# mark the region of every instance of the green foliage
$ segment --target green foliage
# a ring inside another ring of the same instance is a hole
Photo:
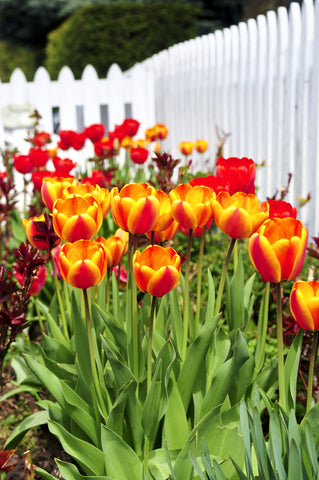
[[[196,6],[185,3],[158,2],[155,7],[152,3],[143,4],[131,2],[115,3],[117,4],[87,6],[77,11],[57,29],[49,34],[47,48],[47,55],[45,65],[52,77],[56,78],[61,68],[65,65],[69,66],[78,79],[81,75],[83,70],[87,64],[92,64],[96,69],[99,76],[105,76],[110,66],[115,62],[124,70],[160,51],[176,43],[194,37],[199,10]]]
[[[13,43],[11,41],[0,41],[0,77],[2,82],[8,82],[12,73],[15,68],[20,68],[24,73],[28,81],[33,80],[35,72],[39,64],[41,57],[41,52],[40,50]]]

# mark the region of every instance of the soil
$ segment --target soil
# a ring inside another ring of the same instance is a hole
[[[62,478],[56,465],[54,458],[70,461],[70,459],[54,436],[49,433],[47,426],[41,426],[27,433],[16,449],[16,453],[9,462],[15,464],[14,468],[6,474],[5,480],[25,480],[23,453],[28,450],[31,450],[32,463],[42,468],[59,479]],[[22,393],[16,394],[2,401],[1,398],[3,394],[16,388],[16,386],[13,381],[12,372],[6,370],[2,376],[2,391],[0,397],[0,450],[4,449],[4,443],[25,415],[32,413],[39,410],[34,397],[27,393]],[[33,480],[39,480],[42,478],[36,473]]]

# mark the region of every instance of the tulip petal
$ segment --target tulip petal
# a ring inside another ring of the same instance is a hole
[[[247,238],[251,235],[252,231],[251,217],[246,210],[233,206],[226,209],[220,216],[218,222],[216,218],[215,219],[216,223],[221,230],[232,238]]]
[[[81,215],[75,215],[68,219],[68,220],[62,228],[61,237],[65,240],[72,243],[78,240],[82,239],[87,240],[91,240],[97,232],[97,225],[93,218],[88,215],[85,214]]]
[[[172,214],[176,221],[180,223],[184,228],[188,228],[193,229],[197,227],[197,219],[193,209],[189,203],[182,201],[178,200],[172,203]]]
[[[178,271],[174,267],[169,265],[170,266],[164,266],[155,272],[151,278],[148,284],[148,293],[157,297],[161,297],[169,292],[174,289],[179,282],[180,275]]]
[[[276,256],[272,247],[268,240],[264,237],[256,233],[255,232],[250,239],[248,248],[251,261],[256,269],[265,281],[272,282],[276,282],[276,283],[281,281],[281,264]]]
[[[143,234],[151,229],[157,220],[159,216],[160,208],[158,200],[154,197],[145,197],[139,199],[134,205],[129,213],[127,221],[128,230],[132,233],[137,234]]]
[[[74,286],[78,288],[85,289],[90,287],[99,283],[101,279],[101,273],[98,267],[92,261],[88,260],[83,260],[75,263],[70,269],[67,276],[67,282]]]
[[[313,318],[308,308],[307,303],[303,294],[299,289],[293,289],[290,296],[290,308],[293,315],[300,327],[306,330],[314,330],[314,325]]]

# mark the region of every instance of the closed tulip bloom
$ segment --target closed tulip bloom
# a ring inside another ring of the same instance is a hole
[[[158,200],[160,205],[160,213],[158,219],[152,228],[153,231],[157,231],[166,230],[173,221],[174,220],[172,214],[171,207],[171,203],[169,197],[166,193],[161,190],[155,190],[154,194]]]
[[[299,274],[303,266],[307,246],[308,232],[300,221],[291,217],[284,218],[275,218],[267,220],[250,239],[248,248],[251,261],[256,269],[265,281],[272,282],[278,282],[296,279]]]
[[[207,150],[208,144],[209,143],[205,140],[197,140],[194,145],[197,152],[199,153],[203,153]]]
[[[135,148],[131,148],[130,152],[130,156],[132,161],[137,164],[143,164],[146,162],[149,153],[148,150],[142,147],[137,147]]]
[[[251,194],[255,193],[255,185],[256,167],[254,161],[245,157],[241,158],[231,157],[227,159],[221,157],[216,160],[216,176],[223,179],[228,183],[230,195],[240,191]]]
[[[59,257],[60,269],[62,276],[66,282],[75,287],[85,289],[98,284],[102,281],[106,273],[107,265],[107,256],[105,248],[101,242],[86,240],[81,239],[73,243],[65,243],[61,248]]]
[[[56,170],[60,170],[65,172],[69,172],[76,167],[77,163],[72,160],[68,158],[63,159],[59,157],[55,156],[52,160],[53,163]]]
[[[32,172],[33,164],[31,160],[29,155],[20,155],[14,154],[13,157],[14,165],[15,169],[20,173],[25,174]]]
[[[98,185],[94,186],[90,184],[82,184],[80,185],[72,185],[64,189],[62,193],[63,198],[67,198],[69,196],[74,194],[84,196],[91,196],[93,195],[96,199],[102,210],[103,218],[105,218],[107,214],[110,209],[110,193],[106,188],[102,188]]]
[[[95,143],[101,140],[104,136],[105,131],[105,127],[104,124],[93,124],[89,126],[84,128],[84,133],[89,140],[93,143]]]
[[[95,240],[104,244],[106,252],[108,268],[118,265],[122,261],[123,257],[127,250],[127,244],[126,240],[122,237],[118,236],[113,236],[106,238],[100,236]]]
[[[125,130],[126,137],[127,136],[128,136],[132,137],[136,135],[138,131],[140,124],[141,123],[136,120],[131,118],[127,118],[123,121],[122,126]]]
[[[258,199],[255,195],[238,192],[232,195],[225,191],[217,194],[216,198],[212,200],[212,204],[215,222],[220,230],[235,239],[242,238],[249,238],[268,217],[269,206],[267,202],[263,202],[259,205]]]
[[[212,189],[216,194],[220,192],[221,191],[229,191],[229,186],[227,182],[221,178],[219,178],[213,175],[209,175],[204,177],[202,176],[191,179],[189,183],[190,183],[191,186],[202,185],[206,186]]]
[[[180,152],[184,155],[187,156],[191,154],[193,150],[194,144],[191,142],[180,142],[179,147]]]
[[[50,157],[50,152],[47,150],[43,150],[40,148],[30,148],[29,153],[29,157],[34,167],[44,167],[48,161]]]
[[[53,226],[58,236],[62,239],[68,242],[74,242],[80,239],[90,240],[96,235],[102,224],[103,219],[102,210],[95,197],[87,195],[87,196],[72,195],[65,199],[59,199],[54,203],[53,212]]]
[[[299,326],[305,330],[319,330],[319,281],[311,281],[307,282],[303,281],[298,281],[293,285],[290,296],[290,309],[293,316]]]
[[[297,216],[297,209],[294,207],[288,202],[280,200],[268,200],[269,208],[269,218],[273,218],[275,217],[279,218],[290,217],[296,218]]]
[[[161,243],[165,241],[172,240],[176,235],[179,229],[179,223],[174,220],[173,221],[169,226],[169,227],[164,230],[157,231],[153,231],[154,239],[154,243]],[[146,234],[147,238],[151,239],[152,237],[152,232],[146,232]]]
[[[168,134],[168,129],[166,125],[162,124],[157,124],[152,128],[154,128],[156,133],[157,139],[161,140],[166,138]]]
[[[117,187],[113,188],[110,195],[111,199],[111,210],[113,218],[117,225],[124,230],[133,234],[143,234],[148,231],[150,231],[158,219],[160,212],[160,204],[157,198],[155,188],[145,183],[133,183],[125,185],[120,191]]]
[[[143,291],[157,297],[161,297],[166,294],[177,286],[180,280],[181,264],[181,259],[177,252],[170,247],[166,248],[156,245],[151,245],[141,252],[137,250],[133,256],[133,269],[138,287]]]
[[[182,225],[183,228],[192,229],[202,227],[207,224],[213,214],[213,211],[211,201],[214,194],[211,189],[205,186],[192,186],[188,184],[180,184],[168,194],[171,202],[172,214],[173,218]]]
[[[77,181],[71,177],[58,177],[47,177],[43,179],[41,189],[41,193],[42,199],[45,204],[51,213],[52,212],[54,203],[58,198],[62,198],[64,189],[71,185],[77,185]]]

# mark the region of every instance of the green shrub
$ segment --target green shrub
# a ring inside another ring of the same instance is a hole
[[[46,66],[52,78],[56,78],[61,68],[66,64],[70,67],[76,78],[80,77],[86,65],[91,63],[95,68],[99,76],[105,76],[110,66],[115,62],[124,70],[160,51],[178,42],[195,37],[196,33],[196,25],[199,14],[198,7],[185,3],[162,2],[142,4],[128,2],[119,4],[99,5],[94,5],[81,8],[58,28],[49,34],[46,52]]]
[[[28,48],[21,45],[15,44],[5,41],[0,41],[0,77],[2,82],[8,82],[12,73],[15,68],[20,68],[24,73],[28,81],[33,80],[36,69],[41,65],[41,52],[35,49]]]

